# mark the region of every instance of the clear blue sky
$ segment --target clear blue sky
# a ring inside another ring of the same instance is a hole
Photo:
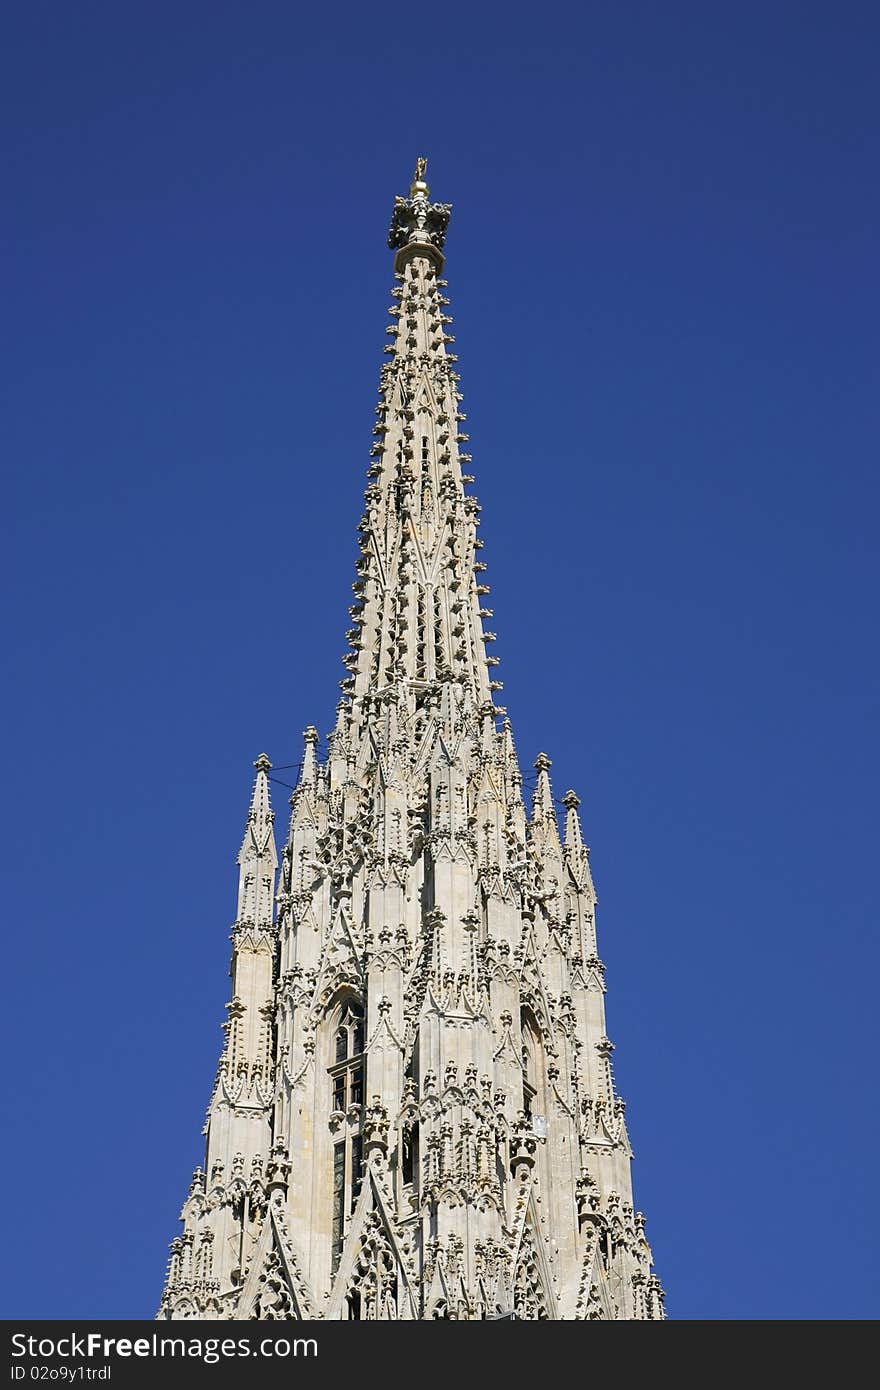
[[[256,755],[295,763],[304,726],[332,727],[391,278],[385,241],[392,200],[425,152],[434,196],[454,204],[447,268],[507,702],[523,763],[550,754],[556,795],[579,791],[597,879],[610,1030],[636,1151],[635,1184],[674,1319],[876,1317],[878,651],[878,10],[868,3],[296,5],[289,3],[30,3],[6,12],[0,69],[3,223],[4,645],[5,1030],[5,1316],[153,1316],[219,1053],[238,851]],[[275,786],[279,825],[287,824],[286,789]]]

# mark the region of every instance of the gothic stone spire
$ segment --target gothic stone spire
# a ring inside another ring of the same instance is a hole
[[[595,894],[573,794],[566,797],[562,841],[546,755],[538,756],[531,820],[527,819],[517,752],[495,676],[476,504],[442,270],[450,207],[432,202],[421,158],[406,198],[396,199],[390,235],[395,277],[367,484],[341,698],[323,762],[317,729],[310,725],[280,870],[277,922],[270,912],[276,865],[266,757],[260,759],[242,852],[227,1040],[209,1113],[206,1171],[195,1176],[161,1307],[166,1317],[486,1318],[509,1313],[532,1319],[659,1318],[664,1311],[641,1216],[633,1211],[628,1136],[606,1036],[603,968],[596,951]]]
[[[350,674],[342,688],[353,696],[356,726],[365,723],[364,701],[392,685],[398,685],[405,713],[411,716],[428,687],[448,679],[467,689],[475,706],[487,701],[498,686],[489,675],[495,660],[486,652],[495,635],[483,632],[481,600],[487,588],[479,582],[479,503],[465,488],[473,480],[465,470],[470,461],[455,367],[445,285],[438,277],[450,207],[430,203],[421,159],[407,199],[396,199],[389,243],[397,249],[386,362],[382,370],[364,511],[359,527],[361,550],[349,638],[352,649],[344,661]]]
[[[238,857],[240,873],[239,900],[237,917],[239,922],[248,922],[260,927],[271,926],[274,913],[274,882],[278,864],[274,833],[274,813],[271,808],[268,775],[272,765],[264,753],[255,761],[256,777],[244,837]]]

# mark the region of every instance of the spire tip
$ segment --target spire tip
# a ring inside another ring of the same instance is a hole
[[[412,198],[420,194],[427,198],[429,195],[430,190],[425,180],[425,176],[428,162],[426,157],[419,156],[416,161],[413,179],[410,188],[410,197]]]
[[[389,247],[399,253],[395,260],[395,272],[401,273],[406,262],[414,253],[429,258],[437,270],[442,270],[443,262],[442,250],[452,208],[445,204],[431,204],[430,190],[425,178],[428,160],[425,156],[418,156],[407,200],[398,196],[395,200],[388,240]]]

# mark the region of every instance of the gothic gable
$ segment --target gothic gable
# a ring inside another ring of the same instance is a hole
[[[276,1207],[270,1207],[247,1270],[244,1284],[239,1297],[235,1316],[240,1320],[279,1320],[307,1319],[315,1317],[313,1301],[284,1221]]]
[[[362,1320],[412,1319],[418,1317],[418,1294],[412,1261],[396,1223],[387,1194],[383,1194],[375,1171],[368,1167],[358,1201],[346,1236],[325,1317],[329,1319],[352,1317]]]

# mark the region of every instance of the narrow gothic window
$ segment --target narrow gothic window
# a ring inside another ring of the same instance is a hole
[[[405,1185],[414,1185],[416,1181],[418,1160],[419,1135],[418,1124],[414,1123],[403,1129],[402,1138],[401,1175]]]
[[[348,1106],[363,1104],[363,1068],[364,1024],[363,1008],[360,1004],[348,1003],[345,1009],[335,1036],[334,1062],[330,1069],[333,1098],[333,1109],[344,1111]]]
[[[364,1009],[359,1002],[350,1000],[345,1003],[333,1040],[332,1061],[329,1071],[333,1113],[342,1117],[342,1136],[333,1146],[332,1273],[336,1273],[341,1257],[347,1226],[361,1190],[363,1174],[361,1116],[364,1088]]]
[[[523,1094],[523,1110],[526,1116],[531,1118],[533,1111],[533,1106],[536,1090],[534,1083],[534,1060],[527,1045],[524,1045],[522,1050],[523,1078],[522,1088]]]
[[[403,1123],[400,1134],[399,1164],[401,1180],[404,1186],[414,1190],[412,1194],[417,1198],[419,1179],[419,1141],[420,1135],[418,1114],[412,1114]],[[416,1036],[405,1074],[405,1085],[407,1094],[414,1094],[419,1076],[419,1042]]]
[[[345,1142],[335,1144],[333,1154],[333,1203],[332,1226],[332,1271],[335,1275],[341,1254],[343,1239],[345,1212]]]
[[[362,1185],[362,1134],[356,1134],[351,1141],[351,1170],[352,1176],[349,1209],[350,1213],[354,1210]]]
[[[541,1045],[534,1026],[524,1009],[521,1015],[522,1043],[522,1062],[523,1072],[522,1091],[523,1097],[522,1108],[527,1118],[532,1119],[535,1109],[535,1101],[538,1089],[538,1050]]]

